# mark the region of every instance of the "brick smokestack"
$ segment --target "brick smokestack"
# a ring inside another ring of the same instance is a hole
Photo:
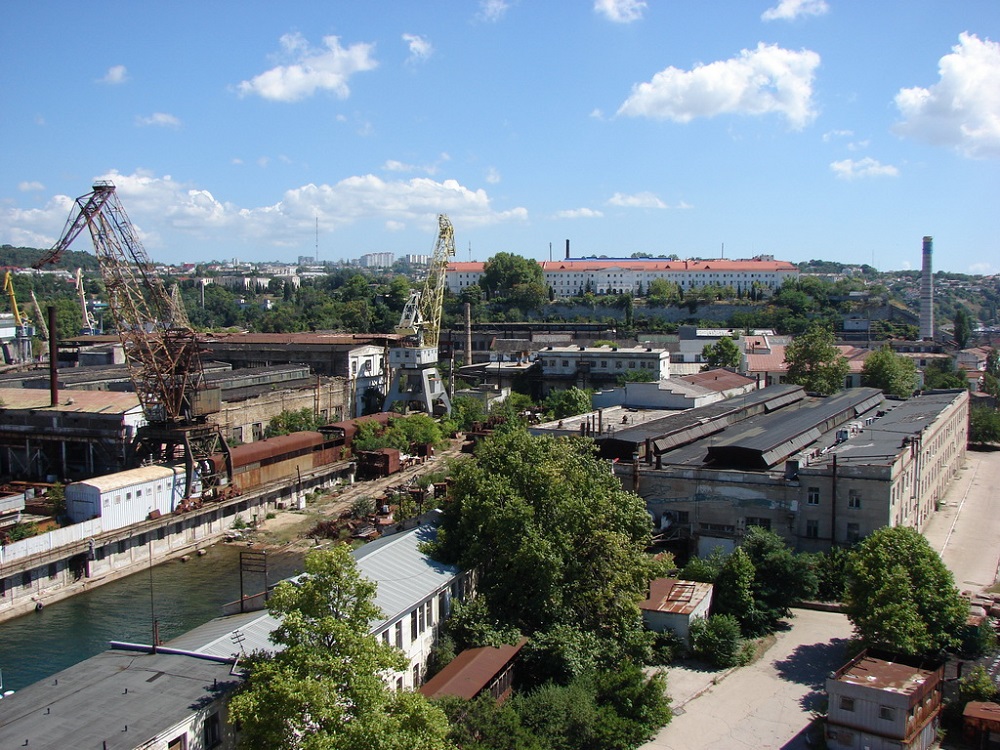
[[[926,235],[923,239],[922,258],[922,270],[920,292],[920,339],[925,340],[934,340],[934,295],[932,262],[933,238]]]
[[[565,245],[565,259],[568,260],[570,259],[570,240],[566,238]]]

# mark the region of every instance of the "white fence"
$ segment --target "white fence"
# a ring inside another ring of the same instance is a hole
[[[48,553],[58,548],[85,540],[100,534],[104,531],[100,518],[87,521],[51,531],[32,537],[14,542],[7,545],[0,545],[0,564],[6,564],[38,554]]]

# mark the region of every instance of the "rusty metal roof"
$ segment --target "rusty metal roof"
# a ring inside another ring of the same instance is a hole
[[[650,591],[646,600],[638,604],[641,610],[652,611],[673,614],[690,615],[707,597],[711,596],[713,584],[670,578],[659,578],[650,582]]]
[[[44,389],[0,388],[0,409],[117,414],[122,414],[139,408],[139,402],[135,393],[129,392],[73,390],[60,390],[58,396],[58,405],[52,407],[50,390]]]
[[[992,723],[996,725],[991,731],[996,731],[1000,730],[1000,705],[994,702],[978,701],[972,701],[967,703],[963,713],[964,717]]]
[[[935,678],[937,671],[936,665],[929,663],[917,665],[888,657],[875,656],[868,652],[864,652],[839,670],[834,676],[837,681],[905,695],[911,694],[922,689],[926,682]]]
[[[243,466],[292,451],[300,449],[307,449],[324,441],[322,433],[305,431],[259,440],[233,448],[232,453],[234,467]]]
[[[455,695],[470,701],[486,688],[490,683],[517,655],[528,639],[522,638],[516,645],[505,644],[498,648],[488,647],[469,649],[462,652],[440,672],[419,689],[425,697],[432,698],[444,695]]]

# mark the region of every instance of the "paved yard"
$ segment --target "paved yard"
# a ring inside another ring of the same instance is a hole
[[[679,713],[655,739],[643,746],[649,750],[732,750],[774,748],[805,748],[805,729],[812,719],[811,712],[822,704],[826,675],[846,662],[844,647],[851,634],[850,622],[841,614],[796,609],[790,630],[777,634],[777,640],[760,661],[748,667],[732,671],[715,685],[712,680],[720,673],[671,668],[668,673],[668,690]]]

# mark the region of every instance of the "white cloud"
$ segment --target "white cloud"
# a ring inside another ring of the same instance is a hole
[[[832,162],[830,168],[838,178],[849,180],[871,177],[894,177],[898,175],[898,169],[891,165],[884,165],[869,156],[858,160],[848,159]]]
[[[487,171],[485,178],[486,182],[490,184],[498,184],[501,180],[501,176],[499,171],[494,167],[490,167]]]
[[[393,172],[410,172],[416,168],[412,165],[401,162],[397,160],[387,160],[383,165],[383,170]]]
[[[128,75],[126,67],[123,65],[116,65],[109,68],[100,82],[105,84],[116,85],[124,83],[128,80]]]
[[[374,44],[357,43],[345,48],[341,46],[339,36],[327,36],[323,38],[323,48],[313,50],[299,33],[283,35],[280,40],[286,57],[290,59],[289,64],[277,66],[239,84],[238,89],[241,96],[258,95],[268,100],[292,102],[311,96],[318,91],[330,91],[343,100],[350,95],[348,82],[354,74],[371,70],[377,67],[378,63],[373,56]]]
[[[697,65],[688,72],[671,66],[653,76],[651,81],[633,86],[632,93],[619,109],[617,114],[687,123],[697,117],[711,117],[727,113],[759,115],[775,112],[783,114],[793,128],[800,129],[817,116],[812,101],[812,87],[815,70],[820,63],[820,56],[811,50],[793,51],[760,42],[755,50],[742,50],[739,56],[727,60]]]
[[[997,273],[997,266],[988,262],[978,262],[970,265],[968,269],[969,273],[980,275],[993,275]]]
[[[35,181],[23,181],[18,184],[18,190],[22,192],[35,192],[45,190],[44,186],[41,182]]]
[[[406,42],[409,48],[409,56],[406,60],[407,64],[415,64],[426,61],[433,53],[433,47],[429,41],[418,35],[404,33],[402,36],[403,41]]]
[[[836,138],[851,137],[855,134],[850,130],[833,130],[823,134],[822,139],[825,142],[829,142]]]
[[[388,228],[400,230],[414,225],[436,231],[436,214],[448,213],[457,224],[470,227],[525,221],[529,213],[522,206],[501,212],[493,209],[489,195],[483,190],[472,190],[453,180],[436,181],[428,178],[386,181],[372,174],[349,177],[334,184],[311,184],[285,191],[272,205],[242,207],[218,198],[211,191],[174,180],[170,175],[158,176],[142,170],[128,175],[114,172],[97,177],[112,181],[142,241],[150,249],[169,247],[179,254],[192,238],[205,244],[223,247],[235,240],[270,247],[297,245],[314,235],[317,216],[324,231],[335,231],[361,221],[378,221]],[[55,242],[75,201],[67,196],[55,196],[41,209],[24,209],[0,204],[0,235],[11,244],[47,248]]]
[[[779,20],[793,20],[801,16],[817,16],[825,14],[830,10],[826,0],[780,0],[776,6],[768,9],[760,16],[764,21]]]
[[[561,219],[597,218],[603,217],[602,211],[586,208],[563,210],[556,213],[554,218]]]
[[[616,193],[606,202],[610,205],[622,207],[666,209],[669,206],[661,200],[654,194],[650,192],[641,192],[630,195],[620,193]]]
[[[893,127],[897,134],[932,144],[953,147],[967,157],[976,158],[1000,157],[1000,85],[1000,44],[963,32],[956,47],[939,61],[940,80],[929,88],[917,87],[902,89],[896,95],[895,102],[904,119]]]
[[[641,19],[648,4],[643,0],[594,0],[594,11],[604,16],[609,20],[618,23],[630,23]]]
[[[169,127],[177,128],[181,126],[181,121],[176,117],[170,114],[157,112],[149,116],[137,116],[135,121],[137,126],[146,126]]]
[[[501,20],[506,13],[510,6],[505,0],[480,0],[479,9],[477,16],[479,20],[490,22],[497,22]]]

